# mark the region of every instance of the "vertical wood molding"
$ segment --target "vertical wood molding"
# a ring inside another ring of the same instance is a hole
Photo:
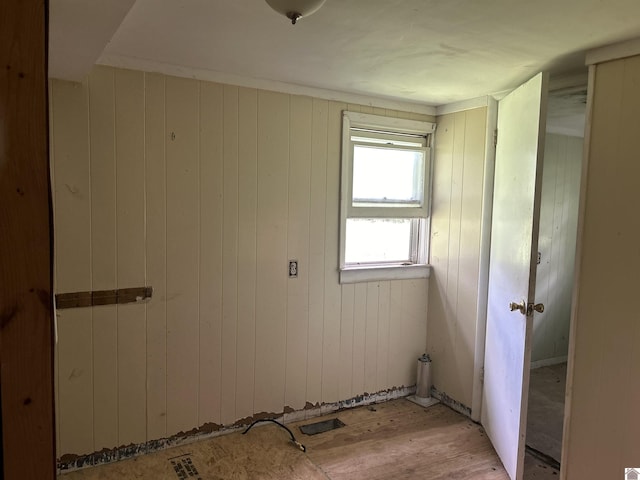
[[[21,2],[1,2],[0,7],[0,131],[0,202],[3,207],[0,214],[0,358],[0,386],[2,409],[2,437],[3,478],[45,480],[55,478],[55,445],[53,389],[52,264],[50,179],[48,157],[47,94],[46,64],[47,46],[47,2],[27,0]]]
[[[480,235],[479,270],[478,284],[477,307],[478,316],[476,326],[474,369],[473,388],[471,408],[471,418],[475,421],[480,421],[482,402],[484,362],[488,297],[490,249],[492,218],[494,173],[495,167],[495,154],[496,146],[492,140],[497,130],[498,101],[489,97],[487,109],[487,119],[485,129],[485,144],[482,212]]]

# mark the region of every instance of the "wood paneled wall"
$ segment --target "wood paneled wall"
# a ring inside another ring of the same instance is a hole
[[[487,117],[487,107],[439,116],[437,120],[432,209],[430,257],[432,267],[428,313],[427,349],[433,360],[432,373],[434,387],[469,408],[472,403],[476,327],[478,316],[478,298],[485,156]]]
[[[590,83],[593,89],[590,134],[587,138],[587,160],[581,207],[582,213],[578,254],[577,295],[572,316],[572,342],[570,346],[569,379],[568,417],[565,421],[565,438],[562,460],[562,478],[573,479],[623,477],[624,468],[640,464],[640,416],[638,412],[640,397],[640,326],[638,310],[634,300],[638,293],[638,273],[640,269],[640,216],[635,212],[640,200],[638,153],[640,149],[640,92],[640,56],[601,63],[593,68]]]
[[[416,358],[426,348],[427,280],[364,283],[340,286],[337,277],[341,113],[343,109],[432,121],[432,117],[148,73],[97,67],[83,84],[51,81],[51,123],[55,194],[56,288],[58,293],[152,285],[155,294],[148,303],[64,310],[58,312],[57,389],[59,455],[85,453],[170,436],[212,423],[228,425],[253,414],[339,400],[415,383]],[[299,278],[288,279],[287,259],[299,260]]]
[[[552,134],[547,134],[545,144],[539,238],[538,248],[541,255],[541,261],[537,268],[536,289],[536,303],[544,303],[545,309],[544,313],[534,315],[532,358],[532,362],[545,363],[566,360],[569,340],[569,325],[574,277],[574,271],[580,180],[582,160],[583,138]]]

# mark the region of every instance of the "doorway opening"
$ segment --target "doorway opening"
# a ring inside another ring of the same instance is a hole
[[[528,400],[526,446],[527,452],[551,466],[559,469],[561,458],[568,348],[577,235],[578,210],[586,109],[587,85],[549,91],[547,122],[544,156],[535,301],[545,305],[545,311],[534,315],[530,378]]]

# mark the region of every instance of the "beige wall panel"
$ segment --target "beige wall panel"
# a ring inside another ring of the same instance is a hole
[[[274,412],[282,411],[284,404],[286,351],[287,267],[287,232],[289,141],[289,96],[270,92],[259,91],[258,96],[258,184],[257,237],[256,349],[255,392],[255,409],[259,411]]]
[[[223,240],[222,230],[223,226],[223,89],[222,85],[205,82],[200,82],[200,94],[199,117],[200,125],[199,136],[200,156],[199,160],[200,218],[199,316],[198,426],[208,423],[221,424],[221,402],[222,324]]]
[[[431,115],[422,114],[413,112],[409,112],[405,113],[402,113],[401,117],[413,120],[429,122],[434,122],[436,121],[436,117]]]
[[[390,316],[389,320],[390,324],[389,334],[387,342],[388,346],[388,367],[387,371],[388,381],[388,385],[396,387],[403,385],[404,371],[404,363],[405,349],[402,324],[401,322],[402,298],[403,285],[406,281],[397,281],[390,281],[389,304],[389,308]]]
[[[115,150],[115,85],[114,70],[106,68],[95,68],[89,76],[89,118],[90,126],[91,212],[92,289],[96,290],[113,289],[117,286],[116,237],[116,173]],[[94,398],[94,450],[106,448],[118,443],[118,371],[117,306],[103,306],[92,311]]]
[[[127,70],[115,70],[115,98],[116,172],[116,204],[117,277],[117,288],[126,288],[144,286],[146,276],[144,231],[145,211],[144,183],[145,179],[144,120],[144,73]]]
[[[545,311],[534,318],[534,328],[532,361],[561,358],[567,355],[576,240],[579,189],[582,155],[583,138],[548,134],[546,138],[540,222],[539,249],[541,256],[541,262],[538,266],[536,285],[536,302],[545,304]]]
[[[86,454],[94,451],[93,421],[94,423],[93,396],[91,309],[64,310],[58,314],[58,337],[59,405],[60,425],[59,429],[60,445],[58,449],[60,453]]]
[[[370,393],[374,393],[377,388],[377,364],[378,342],[378,312],[379,282],[369,282],[367,286],[366,316],[365,333],[364,370],[364,391]]]
[[[638,215],[629,215],[629,207],[639,202],[638,179],[640,175],[640,166],[637,161],[640,138],[637,133],[640,128],[640,95],[636,86],[640,75],[640,56],[596,65],[587,179],[581,242],[581,261],[575,310],[575,358],[568,368],[573,370],[573,383],[570,401],[570,416],[565,435],[568,440],[563,453],[563,469],[567,478],[612,478],[622,474],[624,467],[636,466],[640,458],[640,438],[637,434],[640,425],[636,409],[640,399],[637,380],[640,375],[640,363],[636,348],[640,339],[635,304],[628,299],[635,297],[637,288],[636,273],[640,268],[638,250],[640,223]]]
[[[455,114],[439,116],[435,138],[431,222],[430,254],[431,274],[429,281],[430,285],[431,298],[429,303],[427,349],[433,359],[432,372],[432,380],[435,387],[442,391],[447,385],[448,369],[453,363],[452,359],[454,343],[448,332],[448,320],[450,316],[450,305],[447,296],[447,290],[449,266],[449,238],[451,185],[453,158],[453,149],[455,130]]]
[[[165,135],[165,77],[158,74],[145,74],[145,161],[146,227],[146,250],[147,284],[153,287],[153,297],[146,306],[147,312],[146,384],[147,388],[147,439],[154,439],[166,436],[166,378],[167,374],[166,361],[166,267],[166,180]]]
[[[472,402],[472,394],[476,337],[476,326],[478,315],[477,305],[478,301],[480,243],[483,191],[484,166],[486,127],[486,108],[479,108],[466,112],[462,185],[462,194],[460,216],[460,232],[458,269],[457,306],[458,326],[456,356],[459,367],[458,373],[463,387],[459,401],[470,407]]]
[[[56,343],[54,351],[54,388],[55,416],[56,425],[55,423],[56,434],[55,438],[56,444],[56,458],[59,458],[62,454],[61,446],[62,447],[60,432],[61,431],[60,412],[60,398],[59,363],[60,361],[58,344]]]
[[[573,285],[575,265],[575,256],[577,237],[577,222],[579,191],[579,181],[581,173],[581,167],[584,139],[579,137],[565,137],[565,170],[564,193],[561,207],[563,211],[562,216],[563,220],[560,229],[562,234],[558,240],[558,277],[561,283],[562,287],[559,293],[558,312],[563,321],[554,322],[550,331],[553,339],[554,351],[552,352],[555,357],[568,355],[569,326],[571,311],[571,300]]]
[[[220,389],[221,393],[221,420],[223,424],[233,423],[236,418],[235,410],[236,398],[236,360],[238,305],[238,274],[237,270],[238,252],[238,87],[230,86],[225,86],[223,93],[223,178],[223,260],[222,269],[223,273],[222,306],[222,373]]]
[[[94,450],[98,450],[111,447],[118,444],[118,422],[119,418],[118,403],[119,390],[118,385],[118,346],[117,307],[112,305],[94,308],[92,313],[93,329],[93,375],[94,379],[93,392],[94,434]]]
[[[568,137],[568,150],[569,168],[573,171],[569,176],[567,192],[569,192],[565,206],[566,216],[568,220],[565,226],[567,233],[565,237],[565,243],[563,247],[564,257],[564,272],[572,272],[567,281],[567,302],[563,303],[564,312],[562,315],[570,321],[572,306],[572,296],[575,277],[575,265],[577,238],[578,217],[580,196],[580,183],[581,179],[583,158],[584,138],[578,137]],[[555,338],[560,338],[564,335],[566,340],[562,340],[560,347],[568,351],[569,327],[558,323]]]
[[[428,304],[428,279],[402,281],[402,306],[400,310],[401,315],[400,320],[404,355],[399,360],[400,381],[400,385],[408,386],[416,384],[416,374],[417,360],[424,352],[427,335],[427,324],[425,320]]]
[[[376,376],[376,391],[380,391],[389,387],[388,378],[389,350],[388,352],[389,345],[390,319],[390,282],[380,282],[378,292],[378,328],[377,351],[377,356],[376,361],[377,365]]]
[[[91,290],[91,248],[90,233],[91,211],[91,185],[90,176],[87,83],[83,84],[54,80],[52,89],[54,110],[52,114],[52,122],[55,126],[52,132],[53,138],[52,143],[56,153],[54,168],[56,172],[53,196],[56,209],[55,216],[56,274],[56,293],[64,293]]]
[[[366,340],[367,314],[367,298],[368,288],[367,283],[355,283],[353,315],[353,347],[352,384],[353,394],[365,393],[365,362]]]
[[[102,67],[94,68],[89,77],[89,104],[90,140],[91,198],[91,211],[92,287],[96,290],[115,289],[117,284],[116,271],[117,264],[116,257],[116,183],[115,141],[116,136],[115,127],[115,78],[113,69]]]
[[[118,307],[118,327],[117,331],[118,353],[118,436],[120,445],[134,444],[146,442],[146,320],[145,305],[123,305]]]
[[[341,306],[340,345],[340,366],[339,389],[338,393],[340,399],[347,399],[351,398],[355,395],[352,384],[353,372],[353,350],[354,328],[354,316],[355,284],[346,284],[342,285]]]
[[[239,204],[238,273],[238,307],[236,409],[236,416],[241,419],[252,415],[254,411],[255,334],[256,309],[255,305],[256,295],[256,233],[257,211],[257,157],[258,153],[257,140],[257,90],[243,88],[239,90],[239,151]]]
[[[340,175],[341,153],[342,111],[346,108],[346,104],[334,102],[330,102],[328,110],[326,184],[325,237],[324,314],[323,337],[322,402],[335,402],[339,400],[338,390],[339,384],[340,325],[341,313],[341,291],[338,268],[339,250]]]
[[[313,99],[311,170],[310,207],[310,216],[313,220],[310,225],[309,242],[309,322],[307,360],[306,399],[311,402],[318,402],[322,397],[322,385],[323,343],[318,340],[323,338],[324,316],[325,260],[325,232],[327,177],[327,146],[328,102],[323,100]]]
[[[57,80],[52,82],[52,143],[55,153],[53,194],[55,199],[56,293],[91,290],[91,182],[90,175],[87,83],[77,84]],[[58,326],[59,342],[57,346],[58,387],[59,441],[58,452],[82,454],[93,452],[93,390],[92,345],[92,313],[90,309],[77,309],[58,312]]]
[[[144,73],[125,70],[115,70],[115,95],[116,177],[117,287],[124,288],[145,286],[146,281],[145,244],[145,200],[144,101]],[[120,444],[140,443],[146,441],[146,305],[121,305],[117,307],[118,321],[117,332],[118,346],[118,428]]]
[[[539,360],[545,358],[551,358],[546,340],[547,336],[546,331],[549,325],[550,311],[553,307],[550,301],[553,287],[550,283],[551,273],[555,266],[552,262],[553,217],[556,189],[556,177],[557,167],[560,160],[558,153],[559,136],[547,133],[545,137],[545,149],[541,195],[540,222],[538,242],[538,249],[542,256],[541,263],[537,266],[536,279],[536,297],[534,301],[545,304],[545,312],[534,315],[533,332],[532,361]]]
[[[295,409],[303,408],[306,402],[307,358],[309,319],[309,242],[310,222],[311,150],[313,106],[311,97],[292,96],[290,107],[290,144],[288,216],[288,259],[297,259],[299,268],[298,277],[289,279],[287,293],[287,351],[285,405]]]
[[[166,100],[167,224],[167,434],[171,435],[181,431],[187,431],[196,426],[198,420],[199,318],[198,312],[199,272],[199,229],[198,100],[198,82],[186,79],[166,77]]]
[[[448,347],[448,357],[445,365],[440,364],[440,368],[445,367],[445,375],[450,380],[446,393],[452,397],[468,405],[463,399],[465,395],[462,380],[458,375],[464,367],[460,363],[458,356],[460,328],[460,320],[458,314],[458,289],[461,276],[459,269],[460,255],[461,214],[463,191],[462,178],[464,165],[466,122],[467,112],[459,112],[454,114],[454,128],[450,194],[449,207],[450,211],[449,224],[448,268],[445,292],[447,300],[447,321],[445,331],[445,337],[452,343]]]
[[[566,196],[567,161],[561,161],[557,163],[555,180],[556,182],[555,195],[553,199],[553,232],[551,249],[548,253],[552,260],[553,266],[550,272],[549,282],[552,287],[549,292],[549,305],[554,307],[559,314],[562,310],[562,303],[568,302],[570,293],[566,291],[568,284],[562,280],[571,276],[572,272],[563,272],[564,265],[563,264],[564,256],[562,251],[563,239],[566,235],[565,226],[566,219],[564,216],[564,204]],[[567,159],[567,144],[564,140],[557,143],[557,155],[563,159]],[[545,333],[552,338],[556,325],[548,324]],[[557,320],[562,320],[559,315]],[[554,345],[552,351],[556,349]]]
[[[404,112],[390,109],[386,109],[386,116],[390,117],[403,118],[420,121],[429,122],[436,122],[436,117],[432,115],[420,114],[421,113]]]
[[[474,361],[476,335],[481,219],[482,209],[486,124],[486,107],[440,116],[435,141],[435,159],[433,189],[430,258],[432,273],[430,280],[431,289],[429,297],[427,348],[433,359],[433,382],[435,387],[466,406],[470,406],[472,401]]]
[[[449,244],[448,248],[449,256],[446,290],[449,307],[449,312],[452,322],[447,325],[448,334],[457,346],[457,336],[459,332],[458,305],[458,300],[460,249],[461,221],[462,214],[463,182],[467,112],[459,112],[454,114],[454,128],[450,194],[449,207],[450,211],[449,224]]]

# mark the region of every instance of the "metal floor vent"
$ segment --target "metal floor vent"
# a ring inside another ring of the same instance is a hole
[[[305,425],[299,427],[301,432],[307,435],[313,435],[326,432],[334,429],[339,428],[346,426],[342,421],[337,418],[332,419]]]
[[[190,454],[185,454],[177,457],[173,457],[169,459],[170,462],[176,475],[179,480],[186,480],[192,478],[195,480],[203,480],[199,473],[191,458]]]

